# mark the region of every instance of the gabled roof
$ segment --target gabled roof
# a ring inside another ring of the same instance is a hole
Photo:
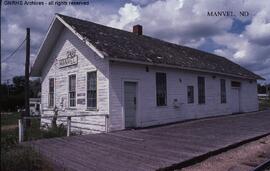
[[[188,47],[178,45],[147,36],[143,35],[137,35],[133,33],[109,27],[87,21],[58,14],[57,15],[85,40],[95,47],[100,53],[112,60],[124,61],[152,65],[158,65],[178,68],[196,71],[208,72],[250,79],[263,79],[263,78],[223,57]]]

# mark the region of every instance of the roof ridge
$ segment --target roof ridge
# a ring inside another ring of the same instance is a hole
[[[171,42],[164,40],[154,37],[147,35],[140,35],[141,36],[147,38],[153,39],[156,40],[170,44],[184,48],[188,48],[194,50],[206,53],[213,55],[215,55],[217,57],[223,58],[227,59],[228,58],[212,53],[202,50],[191,47],[184,45]],[[138,35],[134,35],[132,32],[125,30],[124,30],[117,28],[108,26],[94,22],[84,19],[82,19],[70,16],[65,15],[58,13],[54,13],[59,16],[67,17],[89,23],[98,25],[102,27],[104,27],[110,29],[116,29],[114,30],[125,32],[130,34],[131,35],[138,36]]]
[[[221,71],[225,73],[230,73],[237,76],[246,76],[252,78],[263,78],[258,75],[225,57],[205,51],[182,45],[170,42],[157,38],[146,35],[137,35],[129,31],[111,27],[97,23],[87,20],[56,13],[56,14],[70,25],[83,36],[91,40],[99,50],[111,52],[111,57],[118,58],[129,58],[133,60],[144,60],[148,61],[149,59],[153,62],[171,64],[175,62],[174,66],[175,65],[186,66],[197,68],[204,68],[209,71],[214,70]],[[164,58],[164,60],[156,59],[155,58],[160,55]],[[149,54],[145,53],[145,50],[153,51]],[[99,41],[103,42],[103,44],[99,44]],[[111,47],[117,45],[115,43],[120,47]],[[111,46],[110,48],[106,46]]]

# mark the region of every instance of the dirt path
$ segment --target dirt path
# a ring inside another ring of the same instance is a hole
[[[253,142],[244,145],[224,153],[211,157],[204,161],[195,165],[185,168],[184,168],[180,171],[248,171],[262,163],[268,159],[270,159],[270,136],[268,136]]]
[[[19,126],[17,125],[4,125],[6,126],[1,126],[1,131],[3,131],[17,128]]]

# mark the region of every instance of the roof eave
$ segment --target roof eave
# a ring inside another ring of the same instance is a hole
[[[49,55],[49,49],[46,49],[46,45],[47,45],[49,40],[51,36],[52,30],[54,30],[54,33],[58,25],[56,24],[60,24],[57,22],[59,22],[64,26],[67,28],[82,41],[86,43],[86,45],[92,49],[96,54],[102,58],[104,58],[104,56],[102,52],[100,51],[93,45],[88,41],[81,35],[78,33],[67,23],[57,14],[56,14],[50,25],[42,44],[41,45],[39,51],[38,51],[36,59],[30,72],[30,76],[35,77],[39,77],[41,76],[42,68],[42,64],[41,64],[44,59],[43,58]],[[60,31],[62,27],[57,31],[61,32]]]
[[[74,34],[82,41],[90,48],[99,56],[102,58],[104,58],[104,56],[102,52],[100,51],[91,43],[84,37],[80,34],[72,27],[63,19],[58,15],[60,14],[56,14],[56,18],[60,21]]]
[[[138,61],[123,59],[115,58],[111,58],[108,60],[113,61],[123,62],[139,64],[145,65],[156,66],[171,68],[176,68],[184,70],[194,71],[199,72],[210,73],[222,75],[227,76],[238,78],[252,80],[265,80],[265,79],[257,75],[257,78],[254,78],[248,77],[232,74],[220,72],[206,70],[193,68],[177,66],[177,65],[162,64],[156,63],[146,62],[142,61]]]
[[[51,33],[50,35],[52,29],[56,30],[55,29],[56,26],[57,28],[57,22],[56,17],[54,17],[51,23],[50,24],[50,25],[41,45],[38,51],[37,56],[33,65],[31,68],[30,75],[32,77],[37,77],[41,76],[41,64],[44,57],[42,56],[44,56],[44,52],[47,52],[46,47],[47,44],[51,42],[48,42],[50,37],[51,37]]]

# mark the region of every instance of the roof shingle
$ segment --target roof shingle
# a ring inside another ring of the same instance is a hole
[[[137,35],[133,33],[109,27],[79,19],[57,14],[60,17],[77,32],[95,46],[100,51],[107,55],[111,59],[119,59],[128,60],[151,63],[152,64],[163,64],[185,68],[221,73],[233,75],[237,77],[244,77],[250,79],[263,79],[263,78],[233,62],[225,58],[220,56],[195,49],[163,41],[158,39],[143,35]]]

